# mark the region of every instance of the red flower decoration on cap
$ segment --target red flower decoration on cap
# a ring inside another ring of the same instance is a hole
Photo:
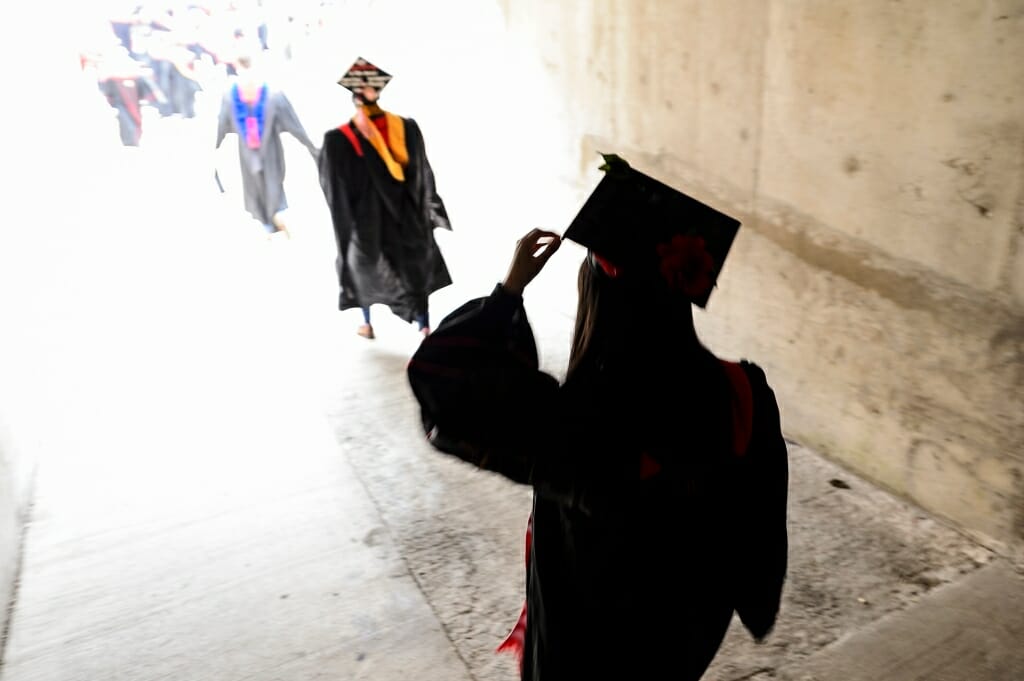
[[[616,278],[621,274],[621,270],[615,265],[605,258],[596,253],[592,253],[595,261],[609,278]]]
[[[660,259],[660,271],[671,289],[680,291],[692,300],[699,300],[711,289],[714,277],[714,261],[707,249],[703,237],[688,235],[675,235],[670,242],[657,245],[657,253]]]

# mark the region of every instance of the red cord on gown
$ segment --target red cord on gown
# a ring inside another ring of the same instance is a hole
[[[511,631],[497,648],[495,652],[510,652],[515,654],[519,663],[520,673],[522,672],[525,638],[527,609],[525,601],[518,619]],[[532,543],[533,517],[532,512],[529,517],[526,532],[525,553],[527,570],[529,569],[530,551]]]

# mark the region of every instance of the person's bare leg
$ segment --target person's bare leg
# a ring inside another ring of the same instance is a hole
[[[428,313],[424,313],[417,316],[415,320],[417,324],[419,330],[422,335],[426,337],[430,334],[429,321],[429,317]]]
[[[367,306],[362,308],[364,323],[357,328],[357,335],[369,339],[374,339],[375,337],[374,331],[371,322],[370,308]]]
[[[277,230],[277,232],[282,234],[283,237],[290,240],[291,236],[289,231],[279,212],[273,216],[273,225]]]

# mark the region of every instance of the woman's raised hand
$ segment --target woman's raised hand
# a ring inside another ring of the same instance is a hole
[[[522,295],[525,288],[538,274],[550,258],[558,249],[561,243],[561,237],[556,233],[539,229],[534,229],[518,240],[507,275],[502,285],[505,290],[518,295]]]

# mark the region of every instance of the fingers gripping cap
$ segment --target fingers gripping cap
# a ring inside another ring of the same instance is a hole
[[[669,289],[680,292],[693,303],[703,308],[707,303],[740,225],[738,220],[630,167],[626,161],[615,155],[603,155],[606,163],[600,168],[606,173],[565,232],[564,237],[588,248],[606,273],[634,278],[644,277],[654,285],[667,285]]]

